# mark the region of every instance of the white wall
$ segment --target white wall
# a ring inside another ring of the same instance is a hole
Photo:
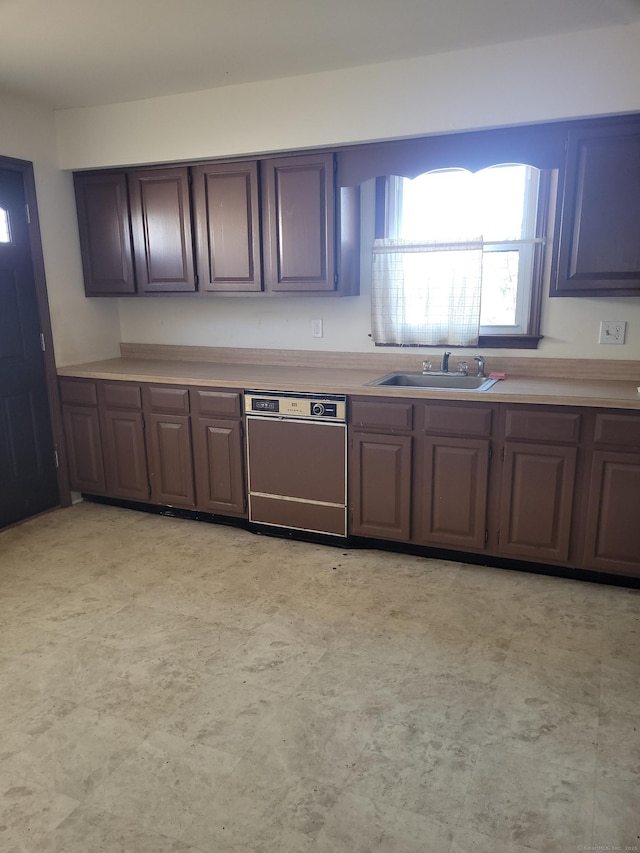
[[[342,144],[371,140],[585,116],[640,111],[640,25],[636,24],[345,70],[102,107],[61,111],[56,114],[60,165],[69,169],[204,158]],[[365,275],[361,297],[345,299],[190,299],[119,300],[122,340],[138,342],[368,351],[370,343],[368,283]],[[543,357],[640,358],[640,299],[545,299],[543,315],[544,341],[537,353]],[[628,324],[626,346],[618,347],[596,345],[599,319],[625,319]],[[310,337],[311,318],[325,319],[325,338],[318,340]]]
[[[51,110],[27,102],[0,96],[0,155],[33,162],[50,309],[56,354],[58,364],[110,357],[117,354],[120,334],[117,306],[112,299],[107,302],[89,301],[84,298],[79,252],[75,208],[71,175],[58,169],[54,118]]]

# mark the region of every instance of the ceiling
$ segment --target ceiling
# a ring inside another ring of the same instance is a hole
[[[640,20],[640,0],[408,0],[0,0],[0,92],[42,101],[56,109],[126,101],[387,61],[560,33],[633,23]]]

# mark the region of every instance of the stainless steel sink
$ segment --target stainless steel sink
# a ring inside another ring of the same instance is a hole
[[[393,372],[385,375],[366,384],[370,386],[385,386],[438,389],[485,391],[492,387],[498,380],[479,376],[468,376],[452,373],[438,373],[426,374],[419,372]]]

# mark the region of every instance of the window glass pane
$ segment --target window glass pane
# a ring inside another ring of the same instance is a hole
[[[483,269],[481,315],[480,322],[482,326],[511,326],[516,324],[516,317],[518,282],[520,252],[514,251],[483,252]]]
[[[10,243],[10,235],[9,224],[8,211],[0,207],[0,243]]]

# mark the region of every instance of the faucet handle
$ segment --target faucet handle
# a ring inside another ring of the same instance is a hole
[[[478,366],[477,375],[481,377],[485,376],[485,359],[482,355],[477,355],[472,358],[477,362],[478,362]]]

